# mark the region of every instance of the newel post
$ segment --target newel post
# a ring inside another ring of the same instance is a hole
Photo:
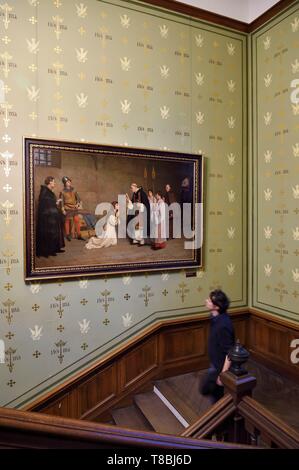
[[[244,364],[248,361],[249,355],[248,351],[241,345],[238,339],[233,348],[229,351],[228,356],[231,361],[231,365],[229,371],[221,374],[221,380],[224,386],[225,392],[230,394],[233,398],[236,408],[244,396],[252,396],[252,391],[256,385],[256,378],[244,368]],[[241,443],[245,443],[247,441],[243,418],[238,414],[238,409],[237,409],[234,417],[233,436],[234,442]]]

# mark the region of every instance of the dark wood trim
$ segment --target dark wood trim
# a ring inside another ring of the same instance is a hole
[[[263,441],[269,442],[271,447],[273,442],[278,447],[284,449],[299,449],[299,433],[289,426],[283,421],[251,397],[245,396],[238,405],[238,410],[241,416],[251,425],[250,427],[258,430],[261,435]]]
[[[23,409],[25,411],[37,411],[54,415],[93,420],[101,419],[108,420],[110,416],[109,411],[112,407],[121,406],[129,401],[133,394],[142,391],[148,387],[151,381],[162,378],[205,368],[208,366],[207,343],[207,337],[209,325],[209,315],[201,314],[182,319],[160,321],[155,325],[142,332],[142,334],[126,343],[91,367],[47,393]],[[247,309],[241,309],[230,313],[243,344],[247,342],[246,334],[248,330],[246,326],[249,316]]]
[[[59,396],[62,393],[69,387],[77,386],[82,382],[93,376],[99,368],[103,368],[107,365],[112,363],[121,357],[124,353],[132,350],[152,335],[159,331],[162,328],[167,328],[176,325],[186,324],[191,321],[197,322],[199,319],[206,320],[208,319],[208,314],[204,314],[199,316],[186,317],[181,319],[169,320],[161,320],[143,330],[138,336],[134,337],[112,351],[104,355],[95,363],[89,367],[85,368],[72,376],[59,385],[29,404],[22,407],[22,411],[32,411],[42,403],[46,402],[51,397],[55,395]]]
[[[207,439],[221,424],[224,420],[232,416],[236,409],[236,407],[233,402],[233,398],[230,394],[226,394],[224,397],[217,402],[210,408],[194,423],[185,430],[180,436],[189,437],[200,439]]]
[[[261,15],[248,25],[248,32],[251,33],[253,32],[270,20],[293,3],[295,4],[295,0],[280,0],[279,2],[274,5],[271,8]]]
[[[292,351],[290,345],[292,340],[299,338],[299,324],[281,318],[272,314],[250,308],[250,315],[248,337],[248,348],[252,359],[263,364],[270,369],[275,371],[282,376],[299,382],[299,364],[292,364],[290,359]]]
[[[48,392],[26,407],[25,411],[36,411],[66,417],[100,421],[107,421],[111,419],[110,412],[112,408],[131,405],[134,394],[150,390],[152,381],[197,370],[208,367],[207,341],[209,322],[209,314],[196,314],[183,319],[161,320],[104,357],[92,366],[69,379],[58,387]],[[236,335],[249,351],[252,358],[263,364],[281,375],[299,381],[299,365],[295,365],[290,362],[291,349],[290,344],[292,340],[298,338],[299,325],[259,310],[242,308],[230,312],[236,331]]]
[[[37,413],[29,413],[0,407],[0,448],[66,449],[76,449],[103,448],[108,449],[131,448],[168,448],[172,449],[181,448],[197,449],[218,448],[242,448],[243,446],[221,442],[203,441],[195,439],[164,435],[152,432],[136,431],[102,424],[50,416]]]
[[[289,329],[299,332],[299,322],[297,322],[285,319],[280,317],[274,313],[270,313],[254,308],[249,308],[248,311],[249,309],[250,316],[254,316],[277,324],[278,325],[283,326]]]
[[[245,33],[251,33],[270,20],[293,3],[295,4],[295,0],[281,0],[267,11],[250,23],[248,23],[237,20],[215,13],[176,1],[172,0],[142,0],[142,3],[145,3],[184,15],[225,27]]]
[[[206,21],[243,32],[248,33],[248,23],[237,20],[193,6],[176,1],[172,0],[143,0],[143,3],[147,3],[164,9],[172,11],[198,19]]]

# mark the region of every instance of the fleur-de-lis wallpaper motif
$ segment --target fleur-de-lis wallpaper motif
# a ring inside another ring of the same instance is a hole
[[[265,162],[268,163],[270,163],[272,160],[272,151],[268,150],[264,153]]]
[[[128,57],[122,57],[124,58],[120,58],[121,66],[121,67],[123,71],[128,72],[131,68],[131,59],[126,58]]]
[[[292,230],[293,234],[293,238],[295,241],[299,241],[299,227],[296,227],[296,228]]]
[[[8,370],[4,372],[0,406],[12,402],[17,405],[20,396],[30,399],[34,385],[40,383],[50,387],[56,377],[61,381],[75,362],[80,361],[83,368],[86,355],[104,346],[109,351],[119,333],[125,341],[136,324],[146,328],[162,310],[168,315],[187,315],[190,307],[198,306],[199,311],[205,310],[204,299],[215,278],[213,271],[219,261],[212,255],[203,270],[197,272],[197,283],[175,271],[167,273],[149,273],[145,282],[143,275],[127,273],[121,276],[104,279],[91,278],[61,283],[24,284],[22,266],[24,261],[22,239],[17,235],[23,231],[21,182],[22,176],[22,135],[70,140],[164,149],[169,151],[204,153],[209,161],[207,184],[210,193],[206,200],[206,210],[212,220],[206,235],[206,249],[217,246],[227,258],[217,284],[225,286],[236,306],[246,304],[244,281],[246,262],[240,263],[240,250],[246,249],[247,233],[239,227],[246,227],[246,198],[241,198],[246,180],[247,155],[242,143],[247,139],[245,125],[246,115],[246,35],[192,20],[192,26],[181,17],[157,11],[151,6],[135,6],[133,10],[123,1],[101,2],[93,0],[30,0],[15,2],[1,2],[0,30],[1,80],[0,127],[1,125],[0,186],[3,196],[0,202],[3,235],[1,239],[0,260],[4,279],[3,286],[13,285],[9,292],[13,295],[3,310],[0,320],[11,327],[21,367],[15,367],[13,381]],[[225,220],[227,224],[221,242],[212,227]],[[295,161],[297,139],[292,139],[289,149]],[[21,371],[27,370],[30,387],[23,382]],[[155,182],[159,184],[159,169],[154,167]],[[71,177],[78,178],[78,169],[74,168]],[[82,199],[88,187],[79,191]],[[209,196],[217,192],[217,197],[214,202]],[[271,48],[275,43],[271,33]],[[57,193],[61,183],[57,179]],[[21,305],[14,299],[22,299]],[[266,111],[275,111],[270,106]]]
[[[31,335],[31,339],[34,341],[40,341],[42,336],[43,336],[43,329],[42,325],[40,328],[38,325],[35,325],[34,329],[29,328]]]
[[[268,227],[264,228],[264,233],[265,239],[270,240],[272,238],[272,234],[273,230],[271,227],[267,226]]]
[[[298,282],[298,249],[296,245],[299,239],[298,217],[299,211],[299,182],[297,176],[297,160],[299,156],[298,125],[299,106],[297,102],[291,102],[290,94],[286,92],[294,78],[298,78],[299,70],[299,57],[295,55],[294,38],[298,33],[299,24],[298,5],[290,8],[281,14],[279,28],[270,23],[257,34],[253,33],[253,46],[257,48],[256,60],[253,73],[259,78],[254,85],[253,101],[259,103],[253,128],[253,142],[255,146],[253,158],[256,163],[253,179],[255,208],[258,208],[254,222],[254,229],[258,233],[254,250],[255,262],[253,267],[254,285],[253,305],[257,308],[275,309],[277,315],[283,315],[286,309],[288,317],[295,320],[298,316],[298,302],[296,289],[285,289],[285,286]],[[283,108],[288,109],[287,113],[282,112]],[[283,71],[281,66],[282,60],[284,64]]]
[[[160,65],[160,70],[161,76],[164,80],[165,79],[169,78],[170,74],[170,68],[165,65],[161,66]]]
[[[78,6],[76,3],[76,11],[79,18],[83,18],[83,19],[87,17],[87,6],[82,3],[81,2]]]

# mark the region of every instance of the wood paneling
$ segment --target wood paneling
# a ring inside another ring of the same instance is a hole
[[[109,410],[113,407],[130,405],[132,395],[142,391],[149,390],[151,380],[156,380],[172,375],[176,375],[202,369],[208,365],[207,342],[209,327],[209,315],[203,315],[194,318],[166,321],[157,325],[142,335],[123,346],[123,348],[93,367],[70,380],[55,391],[42,398],[26,409],[32,411],[39,411],[56,416],[108,421],[110,417]],[[253,309],[232,313],[236,336],[249,350],[252,358],[264,364],[282,375],[299,381],[299,364],[291,364],[291,340],[299,338],[299,325],[290,322]]]
[[[158,343],[159,337],[155,336],[129,353],[121,359],[119,364],[120,374],[120,390],[124,390],[140,381],[147,380],[147,376],[158,367]]]
[[[161,359],[164,364],[166,364],[180,360],[187,360],[207,354],[207,346],[206,342],[207,324],[193,329],[186,329],[185,331],[181,329],[169,332],[165,332],[162,336],[162,349],[161,353],[162,357]]]
[[[234,322],[235,336],[236,340],[238,339],[242,345],[247,346],[248,341],[247,338],[247,327],[248,327],[247,323],[242,320],[235,320]]]
[[[117,376],[116,369],[114,366],[110,366],[103,370],[102,370],[100,374],[97,374],[74,390],[72,394],[77,395],[78,407],[78,414],[80,417],[84,417],[85,413],[88,413],[96,407],[97,409],[116,397],[117,393]]]
[[[211,441],[201,441],[196,439],[165,435],[138,430],[138,431],[96,423],[49,416],[38,413],[29,413],[0,407],[0,448],[21,449],[29,448],[36,449],[111,449],[111,455],[117,449],[133,449],[133,455],[136,448],[159,449],[197,449],[220,448],[225,449],[242,448],[238,445]]]
[[[42,409],[42,412],[46,414],[64,417],[65,416],[71,417],[71,412],[69,404],[70,402],[68,393],[61,398]]]
[[[299,364],[292,364],[291,359],[291,354],[292,350],[291,345],[291,340],[299,338],[299,325],[297,326],[293,323],[270,316],[265,313],[252,309],[249,323],[249,340],[248,347],[251,354],[255,359],[263,363],[283,376],[299,381]]]
[[[201,317],[175,320],[169,320],[157,325],[150,330],[145,332],[129,344],[124,345],[122,349],[103,360],[88,370],[73,378],[53,392],[46,395],[30,406],[25,409],[29,411],[41,411],[48,414],[76,418],[97,420],[102,418],[106,420],[110,419],[109,411],[112,407],[130,404],[131,396],[148,388],[151,380],[158,379],[171,375],[175,375],[205,368],[208,364],[207,347],[207,340],[209,325],[209,315],[202,315]],[[246,324],[248,320],[248,312],[244,310],[231,314],[240,338],[245,340]]]

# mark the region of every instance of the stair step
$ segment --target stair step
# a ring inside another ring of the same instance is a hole
[[[176,389],[164,380],[155,382],[155,391],[167,407],[169,404],[172,409],[174,409],[174,412],[179,414],[180,417],[177,417],[184,427],[187,427],[198,419],[198,415],[186,402],[178,393]],[[164,402],[165,399],[168,402],[168,404]]]
[[[158,384],[163,383],[167,384],[173,390],[173,394],[179,398],[186,405],[186,409],[192,410],[192,415],[189,413],[185,418],[188,423],[188,418],[192,420],[191,424],[198,419],[198,417],[204,413],[208,409],[212,406],[212,400],[210,396],[203,396],[200,392],[200,383],[206,372],[204,370],[199,372],[195,372],[182,375],[165,379],[157,382]],[[183,417],[184,415],[184,410],[182,409]]]
[[[131,429],[138,430],[153,431],[152,427],[145,417],[135,405],[122,408],[113,410],[111,413],[116,424],[122,427],[130,428]]]
[[[153,392],[148,392],[142,394],[136,395],[134,398],[135,403],[152,426],[155,431],[161,433],[179,435],[182,433],[185,428],[177,419],[174,415],[164,404],[157,395]]]

